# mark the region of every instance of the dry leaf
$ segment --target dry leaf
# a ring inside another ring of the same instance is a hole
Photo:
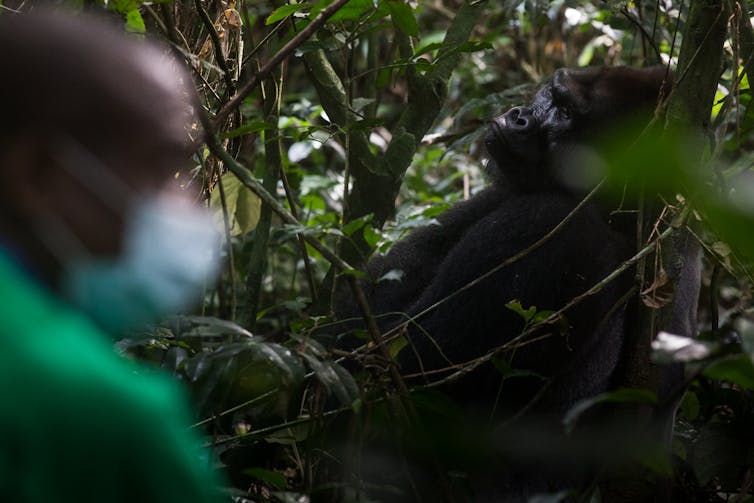
[[[224,11],[225,18],[228,25],[238,28],[242,27],[242,20],[239,12],[233,8],[229,8]]]
[[[667,274],[664,268],[660,268],[656,275],[652,284],[641,293],[641,299],[644,305],[654,309],[658,309],[667,305],[673,300],[674,294],[674,287]]]

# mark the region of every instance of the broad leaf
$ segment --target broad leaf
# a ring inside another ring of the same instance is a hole
[[[246,234],[255,228],[259,220],[261,208],[261,200],[233,174],[229,172],[222,176],[221,180],[225,194],[226,208],[230,225],[230,231],[233,236]],[[218,228],[223,230],[224,226],[222,200],[219,187],[215,187],[210,198],[210,206]]]
[[[270,25],[282,20],[299,11],[310,8],[310,4],[306,2],[301,3],[284,5],[278,8],[269,15],[265,21],[265,25]]]

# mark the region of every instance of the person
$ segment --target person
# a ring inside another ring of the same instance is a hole
[[[196,102],[189,77],[161,46],[120,33],[105,21],[87,15],[48,11],[0,16],[0,101],[0,382],[0,502],[223,502],[219,478],[191,425],[191,415],[178,384],[114,353],[113,337],[196,301],[217,257],[211,224],[173,181],[175,173],[191,160],[192,108]]]

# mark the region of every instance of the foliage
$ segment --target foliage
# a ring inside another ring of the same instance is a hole
[[[218,283],[208,290],[201,316],[175,317],[138,340],[122,342],[121,349],[171,371],[191,387],[203,419],[195,426],[208,430],[238,496],[259,501],[308,501],[337,493],[344,501],[360,501],[369,481],[331,476],[348,455],[327,449],[323,438],[334,430],[386,433],[373,425],[391,425],[396,437],[407,435],[453,453],[453,458],[475,458],[485,448],[459,432],[457,410],[432,390],[414,394],[412,407],[397,397],[383,357],[363,348],[346,354],[327,345],[345,329],[327,317],[335,270],[326,250],[335,250],[356,271],[371,252],[382,253],[413,228],[435,224],[436,215],[484,186],[484,155],[480,142],[485,123],[509,106],[526,100],[544,77],[560,66],[676,63],[682,43],[689,3],[676,0],[623,2],[506,0],[502,2],[350,0],[326,19],[329,0],[292,3],[237,0],[166,2],[118,1],[96,2],[121,19],[127,31],[161,37],[192,66],[209,130],[223,150],[266,189],[293,221],[274,211],[209,148],[199,150],[187,185],[203,192],[227,238],[227,267]],[[681,134],[639,134],[635,147],[607,170],[614,179],[641,176],[646,188],[664,195],[666,206],[656,230],[689,227],[706,251],[699,340],[657,347],[658,362],[688,361],[689,386],[678,413],[672,463],[648,448],[640,462],[650,478],[674,472],[677,501],[742,501],[750,491],[754,469],[754,395],[754,336],[751,299],[752,285],[754,175],[751,170],[754,118],[748,72],[753,48],[747,5],[730,2],[734,9],[704,152],[689,148]],[[568,429],[574,429],[590,409],[606,403],[659,404],[644,390],[619,390],[578,404],[565,417]],[[414,406],[433,428],[415,429],[390,421]],[[552,314],[512,302],[506,306],[520,314],[530,326]],[[505,379],[526,377],[501,360],[495,362]],[[302,33],[306,37],[274,65],[266,66]],[[563,501],[566,494],[542,495],[537,501]],[[393,355],[406,345],[399,337],[388,352]],[[400,281],[400,273],[394,270],[382,281]],[[581,500],[599,501],[599,495],[586,492]]]

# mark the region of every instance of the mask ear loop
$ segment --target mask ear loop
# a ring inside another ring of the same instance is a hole
[[[116,175],[111,168],[88,149],[70,135],[60,134],[52,143],[51,156],[65,171],[76,179],[94,195],[117,214],[121,214],[138,198],[135,191]]]

